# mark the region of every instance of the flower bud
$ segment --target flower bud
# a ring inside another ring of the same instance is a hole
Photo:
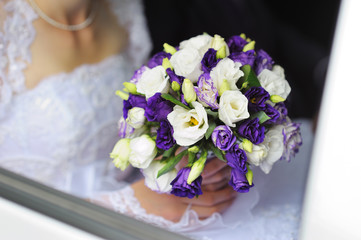
[[[285,101],[285,99],[278,95],[272,95],[271,94],[270,99],[273,103],[277,103]]]
[[[226,46],[222,46],[218,51],[217,49],[216,58],[218,59],[225,58],[226,56],[226,52],[227,54],[226,50]]]
[[[244,46],[243,51],[244,52],[246,52],[250,50],[254,50],[255,46],[255,41],[252,41],[250,42]]]
[[[252,153],[253,147],[253,143],[247,139],[244,138],[242,142],[242,148],[247,151],[247,152]]]
[[[200,149],[199,148],[198,146],[194,146],[190,148],[188,148],[188,152],[194,153],[198,153]]]
[[[182,86],[182,90],[184,95],[184,98],[187,103],[190,103],[196,101],[196,96],[197,98],[196,92],[195,92],[193,83],[188,79],[184,79]]]
[[[204,151],[199,159],[195,162],[194,163],[191,168],[187,181],[188,184],[190,184],[200,176],[204,168],[207,157],[207,151]]]
[[[215,49],[217,51],[226,45],[226,43],[222,37],[216,34],[215,36],[214,34],[214,36],[211,43],[211,48]]]
[[[128,92],[132,94],[137,94],[137,89],[135,84],[133,83],[128,82],[124,82],[123,84]]]
[[[253,181],[253,172],[249,167],[247,164],[247,170],[246,177],[248,181],[249,185],[252,185]]]
[[[112,158],[114,163],[115,167],[119,168],[123,171],[126,169],[129,164],[130,146],[130,139],[126,138],[122,138],[124,139],[120,139],[115,145],[111,153],[110,154],[110,158]]]
[[[172,54],[172,55],[176,52],[178,51],[172,46],[166,43],[164,43],[163,46],[165,52],[168,53]]]
[[[138,107],[134,107],[128,111],[128,116],[126,120],[126,121],[129,125],[135,129],[139,129],[140,128],[144,125],[145,119],[146,119],[144,114],[145,112],[146,111],[142,108]]]
[[[117,90],[115,94],[120,97],[124,100],[128,100],[129,98],[129,94],[127,93],[125,93],[119,90]]]
[[[173,70],[173,68],[168,58],[163,58],[162,65],[165,70],[169,68],[172,70]]]
[[[224,92],[230,90],[230,86],[227,80],[225,79],[223,79],[223,80],[220,87],[219,92],[219,96],[223,95]]]
[[[178,82],[174,81],[171,83],[171,87],[173,91],[178,92],[180,89],[180,84]]]

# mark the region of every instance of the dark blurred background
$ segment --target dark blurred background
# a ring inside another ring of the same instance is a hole
[[[180,1],[170,0],[144,0],[147,19],[149,28],[153,43],[153,54],[162,50],[165,42],[175,46],[180,42],[205,32],[211,35],[218,34],[225,38],[242,33],[256,41],[256,49],[263,49],[270,54],[274,61],[285,69],[286,78],[290,83],[292,90],[287,104],[291,118],[301,117],[306,118],[312,118],[316,115],[322,93],[332,42],[340,0],[316,1],[318,0],[290,1],[282,0],[278,1],[256,0],[184,0]]]

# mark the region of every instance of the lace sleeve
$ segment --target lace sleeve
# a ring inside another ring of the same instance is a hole
[[[30,46],[34,39],[35,35],[35,30],[31,22],[38,17],[28,4],[27,2],[20,0],[2,0],[0,3],[0,118],[4,116],[9,106],[13,94],[23,91],[25,88],[23,71],[31,60],[30,50]]]

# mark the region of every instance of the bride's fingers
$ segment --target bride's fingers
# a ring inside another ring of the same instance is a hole
[[[198,196],[198,198],[188,199],[189,198],[184,198],[181,200],[185,203],[189,203],[193,205],[198,206],[211,207],[216,205],[234,198],[237,196],[237,192],[232,189],[232,187],[228,186],[220,190],[216,191],[203,191],[203,194]]]
[[[211,158],[213,159],[209,159],[206,164],[202,173],[202,176],[206,178],[213,175],[219,171],[227,166],[228,165],[224,162],[216,158]]]
[[[197,212],[199,218],[203,219],[209,217],[214,213],[219,212],[217,213],[222,213],[233,203],[234,199],[234,198],[228,200],[215,205],[210,207],[206,207],[197,205],[192,205],[191,209]]]
[[[221,189],[228,185],[229,180],[228,178],[224,178],[223,180],[213,183],[207,184],[202,184],[202,190],[207,191],[216,191]]]
[[[203,178],[202,183],[204,185],[211,184],[223,181],[224,180],[229,180],[231,175],[231,168],[227,167],[224,167],[224,168],[220,170],[212,175],[209,175],[206,177],[202,175]]]

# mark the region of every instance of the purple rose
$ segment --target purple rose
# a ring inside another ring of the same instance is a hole
[[[253,143],[254,144],[258,144],[262,142],[263,142],[265,136],[264,131],[265,133],[265,127],[259,124],[259,119],[257,118],[253,118],[255,119],[247,119],[241,122],[238,128],[238,132],[239,136],[240,136],[247,139]]]
[[[221,150],[226,151],[228,151],[236,141],[236,137],[234,136],[230,127],[226,125],[221,125],[219,126],[218,126],[213,130],[212,137],[211,137],[213,142],[215,146]]]
[[[270,56],[263,50],[262,49],[257,51],[257,56],[255,61],[254,68],[256,75],[258,75],[263,71],[261,70],[267,69],[271,70],[274,63],[274,62]]]
[[[280,124],[285,122],[287,120],[286,118],[288,115],[288,111],[286,106],[284,102],[281,102],[277,103],[274,107],[279,113],[280,114],[279,118],[276,123],[276,124]]]
[[[247,158],[246,154],[244,150],[240,149],[238,144],[235,144],[226,152],[225,157],[227,161],[227,163],[232,169],[236,169],[241,172],[245,173],[247,172],[247,168],[246,161],[247,163]]]
[[[174,130],[173,129],[169,122],[166,120],[160,122],[160,126],[158,130],[157,131],[156,146],[161,149],[166,150],[170,149],[176,142],[174,138],[173,137]]]
[[[249,101],[248,102],[248,107],[249,111],[254,112],[256,112],[264,110],[266,108],[266,104],[265,102],[270,99],[270,95],[269,94],[264,88],[260,87],[251,87],[244,95],[246,96]]]
[[[167,119],[168,114],[173,111],[173,108],[174,104],[167,100],[161,97],[161,93],[157,93],[148,99],[147,105],[145,109],[145,116],[147,120],[152,122],[154,121],[159,122]]]
[[[227,40],[227,44],[229,48],[231,54],[235,52],[241,52],[246,44],[248,43],[247,41],[238,35],[236,35],[231,37]]]
[[[176,82],[181,86],[183,82],[184,78],[184,77],[176,75],[169,67],[166,71],[169,77],[170,81],[171,84],[174,80]]]
[[[213,109],[218,109],[219,107],[218,102],[217,104],[218,91],[216,87],[214,85],[209,73],[203,73],[202,76],[201,74],[197,83],[197,87],[194,87],[195,90],[199,101],[206,104],[212,108]]]
[[[255,52],[254,50],[250,50],[246,52],[240,51],[242,52],[235,52],[231,53],[228,57],[234,61],[235,62],[239,62],[243,65],[249,65],[252,67],[253,67],[255,59],[256,59]]]
[[[283,159],[289,162],[291,158],[295,156],[302,144],[302,139],[300,131],[300,123],[294,123],[290,122],[286,124],[285,123],[283,132],[284,140],[284,152],[281,159]]]
[[[215,49],[211,48],[210,48],[204,55],[201,62],[202,66],[202,70],[207,73],[208,73],[213,69],[211,68],[215,67],[220,59],[217,60],[216,53],[218,52]]]
[[[138,69],[134,72],[134,74],[131,79],[130,82],[136,84],[138,82],[142,75],[145,70],[146,72],[147,67],[143,65],[143,66]]]
[[[152,57],[148,62],[148,64],[147,64],[149,68],[153,68],[157,66],[162,65],[164,57],[165,58],[171,59],[169,58],[171,58],[171,54],[167,53],[163,51],[162,51],[160,52],[159,52],[152,56]]]
[[[129,110],[134,107],[139,107],[145,109],[147,105],[147,101],[146,101],[145,97],[137,95],[129,94],[129,99],[123,101],[123,115],[124,119],[127,119],[128,113]]]
[[[264,112],[267,113],[265,114],[271,118],[269,119],[263,123],[266,124],[275,124],[278,120],[280,116],[280,113],[275,108],[268,104],[267,103],[265,110],[264,108]]]
[[[201,195],[202,193],[201,186],[202,180],[202,176],[200,176],[190,184],[187,183],[187,181],[191,168],[187,167],[181,169],[178,173],[176,177],[171,183],[172,187],[171,194],[174,194],[175,196],[192,198],[195,196]]]
[[[229,182],[229,185],[232,186],[235,191],[242,193],[249,192],[249,189],[255,185],[251,184],[253,185],[249,185],[249,183],[244,172],[237,170],[239,169],[233,168],[231,172],[231,178]]]

